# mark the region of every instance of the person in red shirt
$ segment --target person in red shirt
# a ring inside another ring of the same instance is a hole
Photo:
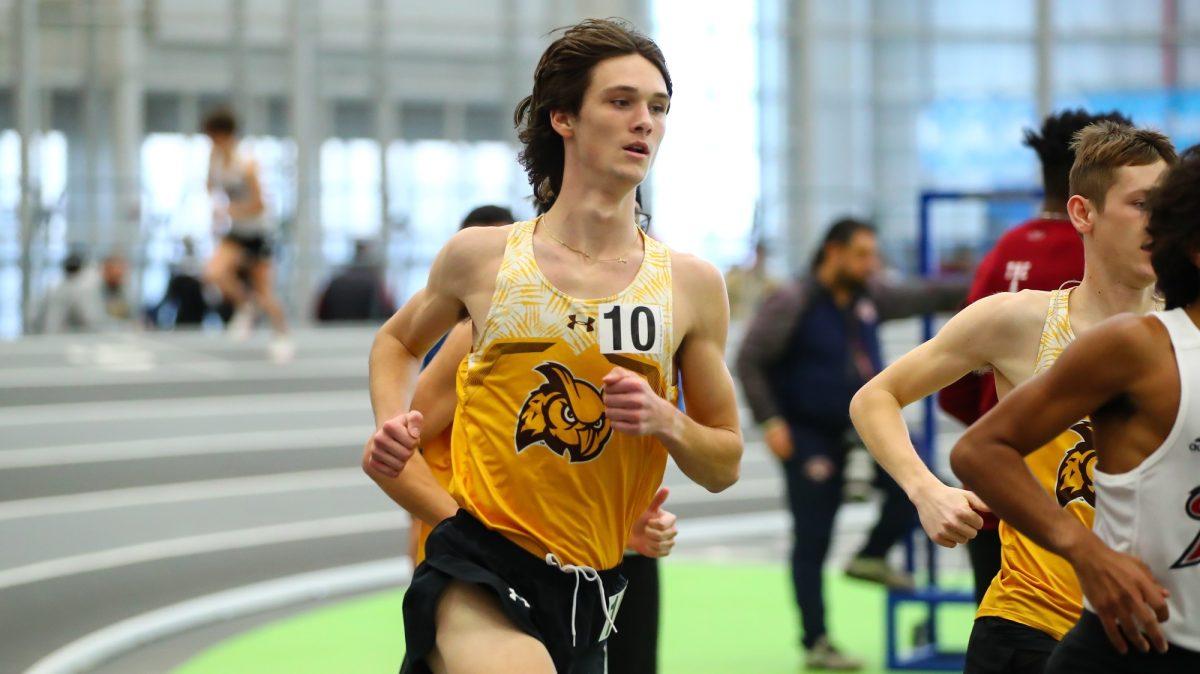
[[[1070,196],[1069,173],[1075,157],[1070,145],[1076,133],[1090,124],[1108,120],[1132,126],[1131,119],[1115,111],[1094,116],[1082,109],[1061,111],[1046,117],[1040,129],[1026,129],[1024,143],[1036,152],[1041,163],[1045,196],[1040,214],[1004,233],[985,256],[976,271],[966,305],[998,292],[1015,292],[1024,289],[1049,291],[1082,279],[1084,264],[1082,241],[1066,214],[1066,203]],[[941,391],[938,398],[940,408],[966,425],[971,425],[998,402],[991,372],[968,375]],[[975,598],[977,604],[1000,567],[1000,544],[996,518],[984,513],[985,527],[967,544],[974,576]]]

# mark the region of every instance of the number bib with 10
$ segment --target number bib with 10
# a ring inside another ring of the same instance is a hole
[[[661,354],[663,334],[662,325],[662,307],[658,305],[626,304],[602,304],[599,308],[599,329],[598,340],[601,353],[626,353]]]

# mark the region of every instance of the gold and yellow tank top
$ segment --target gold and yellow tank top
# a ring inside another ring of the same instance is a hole
[[[631,526],[650,501],[662,480],[668,452],[657,440],[615,432],[605,415],[601,380],[617,365],[643,376],[657,394],[674,403],[671,258],[667,247],[643,234],[644,259],[634,280],[620,294],[598,299],[578,299],[561,292],[545,278],[534,259],[533,236],[537,220],[513,224],[497,278],[491,307],[457,381],[457,404],[451,448],[452,476],[450,491],[461,506],[489,527],[541,558],[552,552],[562,563],[608,569],[620,564]]]
[[[449,490],[452,475],[451,456],[450,452],[453,424],[435,436],[421,441],[421,453],[438,484]],[[413,517],[412,526],[416,527],[418,536],[416,554],[413,561],[414,567],[423,561],[425,557],[425,543],[432,528],[422,520]],[[464,358],[459,367],[459,373],[465,367],[467,360]]]
[[[995,616],[1035,628],[1060,640],[1077,621],[1082,611],[1082,594],[1075,572],[1066,560],[1046,550],[1003,521],[998,529],[1001,542],[1001,570],[991,582],[976,616]],[[1060,505],[1091,529],[1095,513],[1094,465],[1096,461],[1091,422],[1084,418],[1044,446],[1024,457],[1026,464],[1045,490],[1055,497]],[[1052,291],[1034,371],[1037,375],[1050,367],[1074,338],[1069,319],[1069,299],[1072,288]]]
[[[452,473],[451,455],[450,451],[453,428],[453,423],[436,436],[421,441],[421,453],[435,479],[440,486],[449,490]],[[422,520],[413,517],[412,526],[417,528],[417,547],[413,563],[414,567],[424,561],[425,555],[425,544],[432,528]],[[455,372],[460,376],[467,364],[468,358],[463,358]]]
[[[422,440],[421,445],[422,454],[438,484],[448,490],[451,479],[450,450],[452,426],[435,437]],[[412,526],[416,527],[418,536],[416,554],[413,561],[414,567],[422,562],[425,557],[425,542],[433,528],[421,520],[414,517],[412,521]]]

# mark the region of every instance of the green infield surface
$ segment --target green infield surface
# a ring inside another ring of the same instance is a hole
[[[760,674],[786,674],[802,671],[803,658],[797,644],[798,625],[787,568],[779,565],[671,561],[663,564],[663,617],[660,659],[662,674],[725,674],[733,672]],[[287,673],[292,674],[375,674],[396,672],[403,654],[401,611],[402,590],[392,590],[354,599],[270,624],[221,642],[176,669],[175,674]],[[836,572],[827,574],[827,609],[832,639],[845,651],[868,660],[867,672],[883,672],[885,595],[882,588],[846,579]],[[973,606],[942,607],[937,618],[941,637],[948,646],[965,648],[973,616]],[[902,614],[902,644],[924,617],[922,609],[916,607]]]

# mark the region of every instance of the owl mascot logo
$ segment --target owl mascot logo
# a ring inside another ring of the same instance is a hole
[[[518,453],[532,445],[541,444],[573,463],[590,461],[600,455],[613,432],[605,414],[605,407],[600,391],[586,381],[575,378],[567,368],[556,362],[545,362],[534,369],[546,379],[545,383],[530,393],[519,414],[515,438]]]
[[[1077,423],[1070,428],[1081,437],[1080,441],[1064,454],[1058,470],[1056,482],[1056,495],[1061,506],[1065,507],[1069,503],[1080,499],[1095,508],[1095,489],[1093,481],[1094,467],[1097,459],[1094,447],[1093,431],[1090,421],[1084,420]]]

